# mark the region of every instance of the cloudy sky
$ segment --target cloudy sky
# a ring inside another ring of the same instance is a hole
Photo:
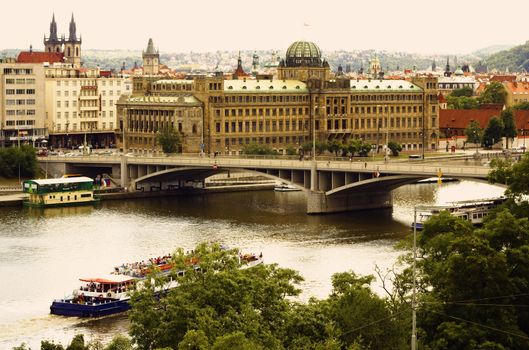
[[[484,1],[480,0],[378,0],[372,1],[342,0],[270,0],[262,1],[240,0],[164,0],[152,1],[92,0],[87,1],[69,0],[21,0],[5,2],[0,23],[0,48],[27,48],[31,43],[35,49],[43,49],[42,35],[49,32],[49,23],[54,12],[58,25],[58,33],[67,33],[72,11],[77,23],[77,32],[82,34],[84,49],[140,49],[145,47],[150,36],[161,51],[178,52],[224,50],[286,49],[292,41],[303,39],[314,41],[324,50],[345,49],[368,49],[425,53],[468,53],[476,49],[499,44],[520,44],[529,39],[529,29],[526,18],[529,11],[529,0]]]

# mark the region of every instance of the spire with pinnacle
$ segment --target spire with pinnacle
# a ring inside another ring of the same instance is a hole
[[[58,41],[57,30],[57,25],[55,19],[54,13],[53,12],[52,20],[50,24],[50,34],[48,40],[51,41]]]
[[[149,38],[148,44],[147,48],[145,52],[147,54],[156,54],[154,47],[153,41],[152,38]]]
[[[72,14],[71,21],[69,25],[69,41],[77,41],[76,32],[76,24],[75,22],[73,12]]]

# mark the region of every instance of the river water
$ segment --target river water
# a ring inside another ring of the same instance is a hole
[[[504,189],[483,183],[464,181],[457,183],[407,185],[394,191],[394,209],[312,216],[305,215],[306,202],[303,192],[278,193],[268,191],[216,194],[203,196],[159,198],[122,201],[106,201],[95,207],[52,208],[48,209],[0,208],[0,349],[10,349],[25,342],[34,349],[38,349],[43,338],[66,344],[76,333],[85,333],[85,338],[106,341],[117,332],[126,332],[128,327],[126,314],[94,320],[49,316],[49,306],[52,300],[68,294],[78,285],[78,278],[108,273],[113,267],[122,263],[136,261],[171,252],[179,246],[189,250],[202,241],[220,242],[247,252],[262,253],[266,262],[298,270],[304,278],[302,300],[312,297],[325,298],[331,290],[331,277],[333,273],[352,270],[360,274],[373,274],[375,265],[385,268],[391,267],[401,252],[394,249],[394,243],[410,233],[414,205],[444,204],[450,201],[494,197],[502,194]],[[372,288],[382,293],[380,286],[376,284]]]

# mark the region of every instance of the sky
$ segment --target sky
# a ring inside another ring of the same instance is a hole
[[[309,40],[318,44],[323,51],[367,49],[433,54],[453,53],[463,54],[492,45],[521,44],[529,39],[529,28],[526,24],[526,17],[529,12],[529,0],[484,1],[480,0],[379,0],[373,1],[341,0],[267,0],[263,1],[235,0],[174,0],[142,1],[102,0],[28,0],[5,2],[0,23],[0,49],[13,48],[27,49],[32,43],[34,50],[43,50],[43,34],[48,35],[51,18],[54,12],[59,32],[68,35],[68,26],[73,12],[77,25],[77,33],[82,35],[84,49],[145,49],[149,38],[153,38],[155,46],[162,52],[197,52],[223,50],[256,50],[265,49],[286,50],[291,43],[297,40]]]

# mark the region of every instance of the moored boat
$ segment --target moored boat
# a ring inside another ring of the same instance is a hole
[[[280,183],[282,184],[279,184],[274,187],[274,191],[281,192],[288,192],[297,191],[301,191],[301,189],[293,185],[284,183]]]
[[[94,184],[93,179],[86,177],[68,177],[70,178],[46,179],[41,179],[27,180],[23,182],[23,192],[29,194],[28,199],[24,201],[24,206],[37,207],[46,207],[67,206],[93,204],[99,201],[94,194]]]
[[[498,197],[496,198],[492,198],[475,200],[459,201],[453,202],[449,205],[441,206],[427,206],[418,208],[417,213],[417,220],[411,224],[411,229],[415,226],[417,230],[422,230],[424,227],[424,223],[433,216],[445,211],[456,217],[459,217],[470,222],[474,225],[481,225],[485,217],[489,214],[491,210],[502,204],[506,201],[506,197]]]

